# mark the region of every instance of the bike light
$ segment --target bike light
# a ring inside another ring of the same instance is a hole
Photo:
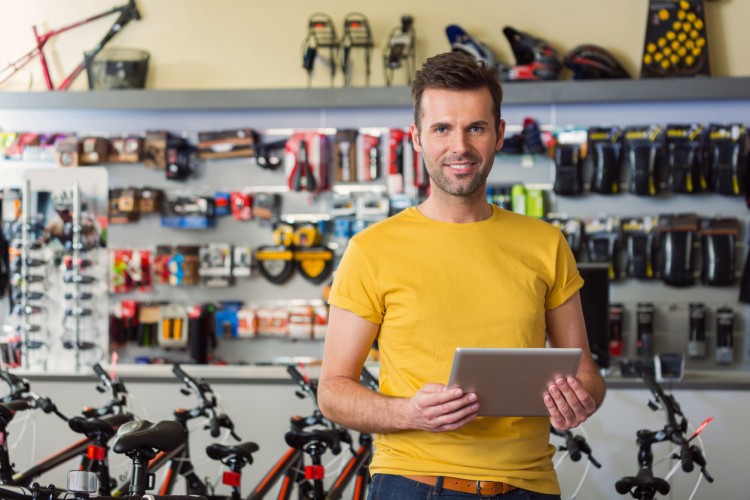
[[[324,479],[325,471],[324,466],[320,465],[309,465],[305,467],[305,479],[320,480]]]
[[[95,445],[89,445],[87,449],[87,457],[91,460],[103,461],[106,457],[106,449],[103,447]]]
[[[229,486],[234,487],[239,487],[241,480],[241,473],[234,471],[224,471],[222,479],[222,483]]]

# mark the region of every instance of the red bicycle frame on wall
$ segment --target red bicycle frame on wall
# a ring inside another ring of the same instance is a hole
[[[86,67],[88,62],[95,57],[114,36],[118,33],[131,21],[140,19],[141,17],[134,0],[129,0],[127,4],[121,5],[79,21],[45,33],[39,33],[36,26],[32,27],[36,41],[36,47],[4,68],[0,70],[0,85],[3,84],[33,59],[39,56],[47,90],[67,90],[75,79]],[[113,14],[119,14],[113,24],[108,31],[92,50],[85,52],[84,59],[64,80],[59,86],[55,87],[51,78],[46,57],[43,49],[47,42],[52,38],[60,34]]]

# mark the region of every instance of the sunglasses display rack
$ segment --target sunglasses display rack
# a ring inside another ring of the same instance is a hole
[[[96,294],[91,290],[98,280],[93,272],[95,260],[91,257],[95,250],[88,248],[84,236],[84,219],[80,185],[74,182],[72,193],[71,220],[72,239],[69,247],[70,253],[65,256],[61,267],[63,271],[62,278],[64,286],[63,330],[61,340],[62,347],[74,354],[74,369],[79,372],[83,366],[100,360],[103,353],[102,348],[97,341],[98,331],[93,320],[96,312],[93,306]]]
[[[13,284],[12,295],[14,303],[9,324],[7,326],[11,334],[20,337],[19,345],[22,367],[29,369],[36,367],[46,368],[48,349],[48,344],[45,340],[48,336],[48,319],[47,310],[41,302],[46,299],[45,288],[47,260],[40,258],[41,245],[34,238],[37,227],[32,217],[30,181],[23,184],[21,220],[14,227],[12,245],[15,256],[13,260]]]

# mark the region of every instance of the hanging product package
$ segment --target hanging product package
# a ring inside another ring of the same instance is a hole
[[[605,217],[585,220],[585,236],[587,253],[589,262],[609,263],[608,275],[611,282],[620,278],[620,270],[618,261],[616,257],[619,252],[620,240],[620,223],[618,219],[614,217]]]
[[[693,243],[698,226],[697,214],[692,213],[674,215],[663,215],[659,217],[660,246],[662,250],[660,254],[660,271],[661,277],[665,284],[678,287],[692,286],[694,282],[693,269]]]
[[[699,234],[701,239],[702,259],[702,269],[701,276],[704,284],[712,286],[729,286],[734,284],[736,279],[735,261],[736,261],[735,243],[739,230],[739,224],[737,218],[732,217],[718,218],[700,220]]]
[[[590,191],[602,194],[616,194],[620,192],[621,170],[623,158],[622,153],[622,130],[617,127],[591,127],[588,132],[589,150],[593,165],[590,186]]]
[[[641,64],[641,78],[661,77],[710,76],[708,41],[706,30],[704,0],[649,0],[646,33]]]
[[[719,125],[715,124],[709,127],[710,186],[713,191],[720,194],[735,196],[746,192],[747,148],[748,133],[745,126],[740,124]]]
[[[660,192],[663,166],[663,128],[659,125],[649,125],[651,126],[627,127],[624,136],[626,148],[626,160],[628,165],[629,179],[629,192],[641,196],[653,196]]]
[[[558,132],[557,141],[554,152],[555,172],[555,179],[553,189],[556,194],[564,196],[578,196],[583,194],[583,161],[586,156],[587,136],[587,129],[571,129]]]
[[[674,193],[684,193],[689,194],[702,192],[708,188],[705,155],[706,131],[703,125],[697,124],[678,125],[672,124],[666,127],[665,135],[666,139],[666,166],[667,174],[666,179],[667,189]]]
[[[623,219],[621,221],[621,225],[627,256],[627,264],[626,268],[628,276],[638,279],[652,279],[655,275],[655,246],[656,244],[655,231],[658,221],[657,217],[648,216]]]

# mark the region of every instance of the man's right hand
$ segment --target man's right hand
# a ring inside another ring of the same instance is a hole
[[[406,427],[431,432],[442,432],[455,430],[476,419],[479,407],[475,393],[465,393],[459,388],[449,388],[441,384],[425,384],[412,398],[405,400],[404,418],[406,419]]]

